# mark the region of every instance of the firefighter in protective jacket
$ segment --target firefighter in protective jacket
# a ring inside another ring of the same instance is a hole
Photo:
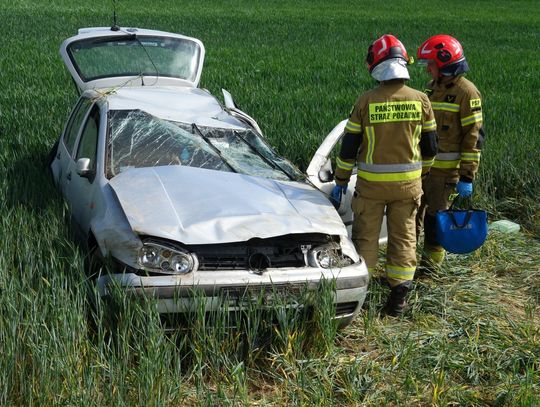
[[[425,65],[432,78],[426,91],[432,104],[437,124],[437,131],[439,138],[439,150],[431,166],[431,170],[423,182],[424,195],[417,219],[417,232],[420,233],[423,225],[425,235],[422,268],[427,271],[441,264],[445,256],[445,250],[437,243],[435,218],[437,211],[448,209],[455,194],[469,198],[472,194],[474,177],[477,173],[484,136],[482,125],[482,98],[474,84],[462,75],[469,70],[461,44],[454,38],[448,35],[435,35],[424,42],[417,51],[418,60]]]
[[[437,151],[437,139],[435,118],[427,96],[405,85],[405,80],[409,80],[409,74],[406,66],[409,60],[406,50],[400,41],[392,35],[383,35],[369,47],[366,60],[370,75],[380,83],[378,87],[360,96],[355,105],[346,126],[337,163],[335,176],[336,184],[330,197],[337,205],[346,189],[353,169],[358,162],[357,182],[352,203],[354,218],[352,238],[357,250],[364,258],[370,271],[376,266],[378,258],[378,239],[386,208],[388,241],[385,271],[387,279],[391,287],[391,293],[384,310],[389,315],[396,316],[401,314],[405,305],[405,298],[416,270],[416,237],[415,220],[422,192],[421,181],[423,162],[431,162]]]

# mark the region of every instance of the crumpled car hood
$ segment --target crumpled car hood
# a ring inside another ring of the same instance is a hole
[[[162,166],[149,168],[134,168],[126,170],[110,180],[110,184],[116,194],[134,232],[138,234],[166,238],[186,244],[209,244],[245,241],[254,238],[266,238],[295,233],[321,233],[346,236],[347,232],[339,216],[327,199],[321,192],[306,184],[298,182],[283,182],[235,173],[231,173],[184,166]]]

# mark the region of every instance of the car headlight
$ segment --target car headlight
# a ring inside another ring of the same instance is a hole
[[[151,242],[144,242],[142,247],[139,251],[138,261],[139,265],[154,272],[166,274],[185,274],[194,271],[198,268],[198,260],[196,255],[178,247],[170,247],[159,243]]]
[[[327,269],[332,268],[341,268],[353,264],[353,260],[341,252],[340,245],[333,244],[315,247],[308,252],[308,264],[312,267],[318,267]]]

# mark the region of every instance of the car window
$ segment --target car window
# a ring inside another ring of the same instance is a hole
[[[185,79],[192,81],[197,75],[201,49],[197,42],[187,39],[153,36],[133,36],[129,35],[124,37],[98,38],[90,38],[74,42],[67,47],[69,56],[82,80],[86,82],[97,79],[109,77],[141,75],[155,75]]]
[[[298,179],[303,175],[289,162],[276,154],[259,136],[249,129],[227,129],[208,127],[199,127],[201,133],[205,134],[209,142],[219,150],[226,161],[232,165],[239,172],[250,175],[260,176],[266,178],[282,180]]]
[[[100,115],[98,106],[95,104],[89,115],[84,127],[78,147],[76,156],[76,160],[83,158],[90,158],[90,169],[94,170],[96,169],[97,149],[97,143],[99,127],[99,119]]]
[[[246,128],[222,128],[199,126],[194,124],[175,122],[162,119],[140,110],[109,111],[108,168],[108,176],[112,177],[129,168],[147,167],[169,165],[182,165],[222,171],[236,172],[280,180],[300,179],[303,175],[290,162],[280,157],[254,132]]]
[[[87,112],[92,102],[88,99],[82,98],[76,106],[72,113],[65,131],[63,138],[64,143],[69,154],[72,154],[75,142],[80,129]]]
[[[108,176],[112,177],[129,168],[135,168],[171,165],[185,165],[227,171],[231,170],[226,164],[201,137],[193,136],[189,126],[179,126],[172,122],[160,119],[140,110],[126,111],[109,111],[108,166]]]

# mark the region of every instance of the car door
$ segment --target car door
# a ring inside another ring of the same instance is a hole
[[[66,177],[67,178],[66,199],[70,206],[72,217],[76,231],[81,233],[81,237],[85,238],[88,232],[92,213],[96,206],[94,198],[99,187],[97,180],[98,162],[98,139],[100,128],[100,122],[101,116],[99,106],[95,103],[91,108],[81,129],[76,146],[75,151],[70,163]],[[89,169],[93,172],[94,176],[83,176],[77,173],[77,161],[83,158],[90,159],[90,164]]]
[[[347,120],[343,120],[335,126],[333,130],[329,133],[314,155],[306,171],[309,180],[323,192],[329,196],[335,185],[334,176],[334,168],[333,161],[338,154],[339,143],[344,135],[344,131]],[[350,236],[351,234],[354,216],[351,205],[357,179],[357,168],[355,166],[348,184],[347,192],[343,197],[338,212],[347,228]],[[386,243],[387,235],[386,218],[385,216],[381,229],[379,240],[379,244]]]
[[[56,153],[51,166],[54,181],[64,196],[66,195],[66,188],[70,180],[67,178],[68,170],[73,160],[75,144],[77,140],[84,121],[89,113],[92,101],[87,98],[81,97],[73,109],[67,124],[62,135],[59,140]]]

